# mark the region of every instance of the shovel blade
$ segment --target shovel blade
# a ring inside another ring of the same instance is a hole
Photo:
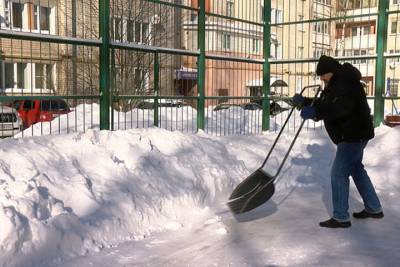
[[[275,191],[274,182],[273,184],[274,177],[265,172],[261,169],[258,169],[238,185],[232,193],[227,204],[231,211],[235,214],[243,213],[251,210],[261,205],[271,198]]]

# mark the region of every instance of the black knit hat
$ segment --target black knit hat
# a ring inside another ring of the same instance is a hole
[[[320,76],[329,72],[334,73],[339,69],[341,65],[337,60],[333,58],[328,56],[322,55],[319,60],[317,65],[316,72],[317,75]]]

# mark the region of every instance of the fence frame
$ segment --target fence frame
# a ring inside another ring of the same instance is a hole
[[[374,125],[378,127],[384,118],[384,101],[390,99],[400,99],[400,97],[389,97],[384,95],[385,89],[385,74],[387,59],[400,57],[400,54],[389,54],[385,53],[387,46],[387,27],[390,14],[399,14],[400,10],[389,11],[389,1],[379,0],[378,13],[373,13],[350,16],[335,17],[302,21],[295,21],[271,24],[271,0],[263,0],[264,7],[264,23],[259,23],[213,13],[206,11],[205,0],[199,0],[197,8],[160,0],[146,0],[151,3],[198,12],[198,51],[191,51],[138,44],[131,44],[114,42],[110,40],[110,0],[99,0],[99,28],[100,38],[96,40],[43,34],[27,32],[20,32],[0,29],[0,38],[9,38],[22,40],[96,47],[100,49],[99,68],[99,74],[100,91],[98,95],[44,96],[0,96],[0,101],[8,101],[18,99],[98,99],[100,103],[100,130],[113,130],[113,118],[111,110],[113,101],[121,99],[153,99],[156,106],[154,114],[154,125],[158,126],[159,115],[157,106],[160,99],[197,99],[197,128],[203,130],[205,126],[205,100],[210,99],[218,99],[227,97],[205,96],[205,74],[206,60],[211,59],[235,62],[242,62],[258,64],[262,65],[263,88],[262,103],[262,130],[265,131],[269,129],[270,120],[269,116],[270,68],[272,64],[310,62],[317,62],[317,58],[306,58],[293,60],[269,58],[271,48],[269,40],[272,26],[281,26],[295,24],[318,22],[369,16],[377,16],[377,30],[376,55],[340,57],[337,59],[372,59],[376,60],[375,67]],[[205,38],[207,16],[213,16],[263,27],[263,59],[254,59],[207,54]],[[114,95],[112,89],[113,70],[111,66],[114,49],[141,51],[154,54],[154,86],[155,96],[129,95]],[[198,60],[198,96],[186,97],[162,96],[158,89],[160,71],[159,58],[160,54],[196,56]],[[236,97],[228,97],[233,100]]]

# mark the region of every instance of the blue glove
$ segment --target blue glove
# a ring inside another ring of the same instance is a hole
[[[304,102],[304,98],[303,96],[299,94],[295,94],[292,98],[292,102],[294,106],[301,106]]]
[[[312,119],[316,117],[316,111],[315,107],[311,106],[306,106],[302,108],[300,115],[302,118],[306,120],[307,119]]]

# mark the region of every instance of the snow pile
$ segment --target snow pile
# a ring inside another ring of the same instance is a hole
[[[98,130],[98,106],[81,105],[74,112],[47,123],[37,124],[26,130],[36,135],[46,134],[52,131],[66,133],[77,130],[87,132],[47,136],[0,140],[0,266],[44,266],[48,262],[64,264],[66,260],[81,256],[91,257],[95,251],[109,251],[108,255],[100,253],[96,266],[116,266],[112,250],[126,241],[135,241],[133,247],[127,247],[126,254],[137,252],[136,258],[130,258],[119,265],[146,266],[160,266],[166,258],[172,266],[228,266],[299,265],[303,266],[340,265],[362,266],[373,262],[372,266],[392,266],[397,260],[399,197],[398,184],[400,165],[397,159],[400,148],[400,128],[380,127],[376,129],[376,136],[366,148],[364,162],[382,201],[386,216],[381,225],[359,222],[347,232],[327,232],[317,226],[318,219],[326,219],[331,209],[329,171],[335,149],[324,130],[318,130],[321,124],[307,121],[305,125],[316,130],[303,129],[280,175],[273,198],[259,209],[235,218],[227,210],[224,204],[234,187],[261,164],[277,133],[266,133],[254,136],[234,135],[216,138],[202,131],[196,134],[172,132],[157,128],[139,129],[111,132]],[[286,131],[266,167],[270,171],[277,167],[301,122],[297,112],[290,122],[290,130]],[[116,123],[129,125],[135,115],[144,116],[130,112],[117,114]],[[221,128],[240,134],[246,120],[255,120],[242,113],[241,122],[230,128]],[[351,209],[356,210],[362,208],[361,202],[352,185]],[[271,120],[274,132],[283,124],[286,112]],[[225,121],[214,113],[208,117],[217,126]],[[166,109],[165,117],[170,121],[178,114]],[[87,266],[93,262],[84,260],[74,266]],[[140,259],[150,255],[158,255],[143,263]],[[165,234],[161,243],[156,239],[157,234]],[[218,114],[231,116],[228,109]],[[376,260],[374,255],[379,255],[383,260]],[[299,242],[293,244],[293,237]]]
[[[88,250],[97,250],[126,240],[139,239],[151,233],[173,228],[180,228],[194,222],[196,217],[208,212],[206,207],[212,207],[223,201],[232,189],[248,172],[241,161],[229,154],[223,144],[211,139],[204,134],[190,135],[158,129],[148,129],[110,132],[91,130],[84,134],[74,134],[59,136],[37,137],[22,139],[6,139],[1,141],[0,172],[0,258],[1,266],[20,266],[30,263],[38,263],[55,255],[62,257],[86,254]]]

